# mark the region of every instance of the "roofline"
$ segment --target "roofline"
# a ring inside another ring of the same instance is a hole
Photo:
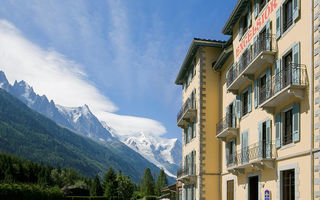
[[[248,1],[246,0],[238,0],[238,1],[232,12],[227,21],[222,30],[222,33],[226,35],[232,35],[232,31],[231,29],[231,33],[229,29],[231,25],[232,19],[233,19],[235,15],[238,11],[241,5],[244,1]]]
[[[192,41],[186,56],[175,81],[175,84],[179,85],[183,84],[181,80],[183,79],[183,76],[190,61],[196,51],[200,46],[213,47],[222,48],[225,46],[226,42],[227,41],[219,41],[207,40],[195,38]]]

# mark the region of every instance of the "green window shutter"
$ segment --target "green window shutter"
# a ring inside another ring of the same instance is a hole
[[[260,123],[259,122],[258,129],[259,138],[258,149],[258,156],[260,160],[262,158],[263,152],[262,152],[263,150],[262,145],[263,145],[262,130],[262,125],[264,124]]]
[[[251,86],[252,85],[248,86],[248,112],[249,114],[252,110],[252,87]]]
[[[258,36],[255,36],[253,40],[253,52],[254,58],[257,57],[259,52],[257,51],[259,50],[258,47],[259,47],[258,40]]]
[[[293,0],[293,16],[292,14],[294,22],[299,16],[299,12],[300,8],[298,7],[300,7],[299,2],[299,0]]]
[[[271,158],[272,156],[272,145],[271,130],[271,120],[267,120],[266,123],[266,156],[267,158]]]
[[[259,5],[258,0],[254,0],[254,17],[257,18],[259,10],[257,9],[259,9]]]
[[[294,67],[290,70],[292,70],[292,84],[295,85],[300,85],[300,64],[299,66],[300,62],[300,42],[299,42],[295,44],[292,51],[293,51],[293,64],[295,64],[291,67]]]
[[[281,82],[282,78],[281,73],[281,59],[278,59],[275,63],[275,87],[274,91],[275,89],[274,93],[276,93],[280,91],[281,87]]]
[[[266,71],[266,99],[269,99],[271,95],[271,87],[272,89],[271,80],[271,68],[268,68]]]
[[[236,108],[236,113],[237,119],[241,119],[240,118],[241,104],[240,95],[237,95],[236,98],[236,105],[237,103]]]
[[[230,112],[229,107],[228,105],[226,108],[226,116],[225,117],[227,118],[225,118],[227,125],[227,127],[231,127],[230,126],[232,122],[230,120],[230,114],[231,110]]]
[[[241,150],[242,154],[242,160],[241,158],[242,164],[247,163],[249,159],[248,154],[248,132],[244,132],[243,134],[242,132],[242,144],[241,142],[242,152]]]
[[[257,108],[258,104],[258,82],[257,78],[254,82],[254,107]]]
[[[235,115],[236,111],[236,100],[234,100],[232,104],[233,104],[232,108],[233,106],[232,115],[232,127],[236,127],[236,113]]]
[[[280,38],[281,34],[281,8],[279,8],[276,12],[276,39]]]
[[[266,45],[265,50],[270,51],[271,49],[271,40],[272,42],[271,37],[271,36],[270,32],[271,34],[270,25],[270,21],[268,21],[266,25],[266,39],[265,37]]]
[[[281,113],[277,114],[275,118],[276,134],[276,145],[275,143],[276,148],[279,148],[281,145],[281,134],[282,130],[281,123],[281,114],[279,114]]]
[[[301,104],[297,103],[293,105],[292,120],[292,121],[293,129],[292,127],[293,142],[298,142],[300,139],[300,105]]]
[[[247,17],[248,15],[247,20],[248,27],[251,27],[252,21],[252,16],[251,5],[251,1],[249,1],[248,8],[248,14]]]
[[[240,41],[243,34],[243,18],[240,18],[239,25],[239,27],[238,36],[239,39]]]

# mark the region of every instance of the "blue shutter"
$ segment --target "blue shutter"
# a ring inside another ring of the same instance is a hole
[[[256,18],[258,15],[259,10],[257,9],[259,9],[259,5],[258,0],[254,0],[254,17]]]
[[[249,114],[252,110],[252,89],[251,84],[248,88],[248,112]]]
[[[225,118],[227,126],[228,127],[230,127],[230,125],[232,122],[230,120],[230,112],[233,112],[229,110],[229,106],[227,106],[226,109],[226,116],[225,117],[227,118]]]
[[[271,41],[270,26],[270,21],[268,21],[266,25],[266,39],[265,37],[266,41],[265,39],[266,43],[266,49],[264,50],[270,51],[271,49],[271,43],[272,39]]]
[[[300,11],[299,6],[300,8],[299,4],[299,0],[293,0],[293,16],[292,14],[294,22],[299,16],[299,9]]]
[[[251,5],[251,1],[249,1],[248,8],[248,14],[247,17],[248,15],[247,20],[248,27],[250,27],[252,23],[252,18]]]
[[[292,132],[293,138],[293,142],[298,142],[300,139],[300,105],[301,104],[297,103],[293,105],[292,122],[293,127]]]
[[[259,139],[258,146],[258,155],[259,159],[261,159],[263,154],[263,147],[262,149],[263,145],[263,141],[262,132],[262,127],[263,123],[259,123],[258,128]]]
[[[231,151],[232,158],[232,162],[235,163],[236,161],[236,138],[234,138],[230,140],[233,141],[232,146],[232,153]]]
[[[192,138],[192,126],[190,122],[188,125],[188,142],[190,142]]]
[[[279,114],[281,113],[277,114],[275,118],[276,134],[276,145],[275,143],[276,148],[279,148],[281,145],[281,134],[282,130],[281,123],[281,114]]]
[[[242,144],[241,142],[242,146],[241,145],[242,149],[242,160],[241,158],[242,164],[243,164],[248,162],[249,158],[248,155],[249,157],[248,152],[249,154],[248,149],[248,132],[244,132],[243,134],[242,132]]]
[[[295,85],[300,85],[300,42],[299,42],[295,44],[293,48],[293,63],[292,67],[294,67],[290,70],[292,70],[292,84]]]
[[[253,40],[253,48],[254,46],[253,51],[254,58],[256,58],[257,57],[259,52],[258,51],[259,49],[258,36],[255,36]]]
[[[192,130],[192,134],[193,132],[192,138],[195,138],[196,136],[196,120],[194,120],[192,124],[193,125]]]
[[[240,18],[239,25],[239,27],[238,36],[239,39],[240,41],[243,34],[243,18]]]
[[[276,12],[276,39],[278,39],[281,35],[281,8],[279,8]]]
[[[228,166],[230,160],[229,156],[230,152],[230,142],[226,143],[225,142],[225,147],[226,161],[226,165]]]
[[[266,71],[266,99],[269,99],[271,95],[271,87],[272,89],[271,80],[271,68],[268,68]]]
[[[281,87],[281,82],[282,78],[281,73],[281,59],[278,59],[275,63],[275,89],[274,94],[280,91]]]
[[[257,108],[258,104],[258,80],[255,80],[254,83],[254,107]]]
[[[232,104],[233,104],[232,108],[233,106],[232,115],[232,127],[234,127],[235,129],[236,125],[236,113],[235,115],[236,111],[236,100],[234,100]]]
[[[240,118],[241,104],[240,95],[237,95],[236,98],[236,104],[237,104],[236,108],[237,106],[236,110],[237,112],[236,113],[237,119],[241,119]]]
[[[272,156],[272,146],[271,131],[271,120],[267,120],[269,121],[266,121],[266,158],[271,158]]]

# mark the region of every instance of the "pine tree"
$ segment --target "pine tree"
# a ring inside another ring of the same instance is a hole
[[[102,185],[101,187],[100,181],[98,176],[96,175],[91,185],[90,190],[90,195],[93,196],[102,196],[103,192]]]
[[[116,179],[116,175],[112,167],[111,166],[106,174],[105,174],[103,182],[103,186],[105,191],[104,192],[104,196],[106,196],[108,198],[113,198],[118,197],[117,188],[118,188],[118,184]]]
[[[168,181],[163,169],[161,169],[157,178],[156,185],[156,190],[155,188],[156,195],[160,196],[161,194],[161,188],[166,187],[168,185]]]
[[[116,180],[117,180],[118,186],[118,195],[119,199],[130,199],[132,197],[134,189],[134,185],[129,177],[125,176],[120,172],[118,172]]]
[[[152,195],[154,195],[155,194],[154,190],[155,192],[155,185],[154,180],[152,176],[151,172],[149,168],[145,168],[147,169],[145,170],[144,175],[142,179],[141,186],[141,192],[143,192],[145,196]]]

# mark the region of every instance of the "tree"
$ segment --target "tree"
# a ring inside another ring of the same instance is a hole
[[[153,178],[151,172],[149,168],[145,168],[147,169],[145,170],[144,175],[142,179],[141,186],[141,192],[143,192],[145,196],[152,195],[156,194],[155,193],[154,191],[155,187],[154,179]]]
[[[118,197],[117,188],[118,188],[118,184],[116,179],[116,175],[112,167],[111,166],[106,174],[105,174],[103,182],[103,186],[105,191],[104,192],[104,196],[111,199],[111,198]]]
[[[101,187],[100,181],[98,176],[96,175],[91,185],[90,190],[90,195],[93,196],[102,196],[103,192],[102,185]]]
[[[161,188],[166,187],[168,185],[168,181],[163,169],[161,169],[157,178],[156,185],[155,189],[156,195],[160,196],[161,194]]]
[[[116,180],[117,180],[118,186],[118,195],[119,199],[130,199],[132,197],[134,189],[134,185],[129,177],[125,176],[120,172],[118,172]]]

